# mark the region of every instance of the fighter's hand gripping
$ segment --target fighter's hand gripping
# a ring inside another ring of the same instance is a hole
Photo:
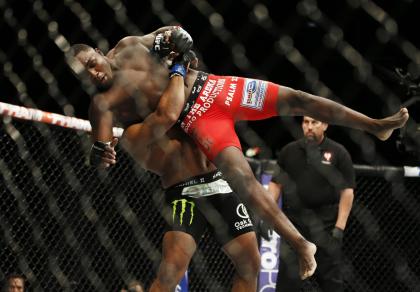
[[[90,165],[99,168],[107,168],[115,164],[116,164],[116,153],[114,149],[118,142],[118,138],[114,138],[112,142],[107,142],[97,141],[92,145],[90,153]]]
[[[175,29],[171,31],[170,40],[171,43],[173,43],[174,47],[173,49],[176,53],[183,54],[187,52],[192,48],[193,44],[193,40],[191,36],[187,31],[180,27],[176,27]]]
[[[159,58],[163,58],[167,56],[171,53],[182,54],[190,50],[193,44],[193,40],[189,33],[180,27],[175,27],[174,29],[165,31],[165,32],[157,34],[153,43],[152,52],[158,56]]]
[[[198,64],[198,60],[194,51],[190,50],[189,51],[181,55],[180,55],[174,59],[171,67],[170,68],[170,73],[169,75],[171,79],[174,76],[180,76],[185,77],[186,74],[191,66],[194,68],[196,68]]]
[[[187,72],[190,67],[194,68],[194,69],[198,67],[198,59],[194,51],[193,50],[189,50],[180,56],[180,61],[186,68],[187,70]]]

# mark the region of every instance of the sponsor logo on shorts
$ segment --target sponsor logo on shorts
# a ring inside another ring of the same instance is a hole
[[[237,215],[240,217],[246,219],[244,218],[249,218],[249,215],[245,206],[243,203],[241,203],[237,206],[236,211]]]
[[[213,176],[212,179],[219,178],[217,177],[222,177],[222,175],[221,171],[217,171]]]
[[[175,222],[176,218],[177,209],[178,205],[180,208],[179,219],[180,225],[182,225],[185,212],[189,207],[190,215],[189,225],[191,225],[193,220],[194,214],[195,203],[186,199],[178,199],[180,200],[176,200],[172,201],[172,205],[173,211],[172,216],[173,214],[173,222]]]
[[[241,102],[241,106],[250,108],[258,110],[262,110],[266,94],[267,86],[267,82],[259,80],[250,79],[246,79],[244,84],[244,88],[242,97]]]
[[[243,220],[237,221],[234,224],[235,228],[238,230],[244,229],[244,228],[253,226],[251,219],[250,219],[246,208],[244,204],[243,203],[239,203],[236,209],[236,211],[237,215],[241,218],[243,218]]]
[[[202,75],[200,76],[202,77],[200,77],[202,81],[206,81],[208,77],[208,75],[204,74]]]
[[[199,95],[196,101],[189,111],[187,115],[184,120],[180,123],[182,129],[187,133],[189,133],[190,129],[197,119],[202,116],[210,109],[218,95],[223,91],[226,81],[227,80],[223,78],[216,79],[218,80],[212,79],[208,80],[205,86]]]

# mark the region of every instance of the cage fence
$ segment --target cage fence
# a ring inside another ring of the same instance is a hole
[[[140,168],[119,148],[119,163],[109,171],[99,171],[88,166],[86,160],[89,147],[86,133],[40,123],[12,120],[4,118],[1,129],[1,158],[0,162],[1,180],[1,231],[0,276],[4,279],[6,275],[13,273],[24,274],[32,291],[117,291],[133,279],[141,280],[147,288],[155,276],[160,257],[161,241],[164,231],[164,221],[161,216],[162,196],[158,178]],[[344,240],[345,259],[345,279],[347,291],[416,291],[420,290],[419,273],[420,255],[418,249],[420,238],[419,210],[420,202],[418,179],[399,176],[371,176],[357,175],[356,199]],[[190,267],[190,291],[229,291],[234,271],[233,266],[208,231],[202,239]],[[305,286],[305,291],[315,291],[316,287],[309,282]]]
[[[12,103],[58,111],[69,116],[84,114],[88,89],[81,87],[70,73],[63,58],[72,42],[87,42],[107,51],[117,40],[127,35],[140,35],[164,25],[183,23],[190,29],[197,45],[202,68],[243,75],[287,80],[320,95],[339,101],[338,95],[359,96],[368,92],[375,105],[373,113],[392,111],[402,103],[389,82],[384,82],[373,69],[374,65],[366,55],[378,55],[382,52],[391,52],[414,69],[418,64],[419,52],[413,39],[403,32],[407,29],[396,20],[416,11],[414,1],[400,1],[398,8],[375,1],[346,1],[339,5],[313,0],[281,1],[282,9],[277,9],[268,1],[245,0],[216,3],[204,0],[189,1],[180,6],[173,1],[113,1],[44,1],[40,0],[0,1],[0,30],[8,41],[0,44],[1,97]],[[2,117],[0,136],[0,233],[0,280],[14,272],[25,274],[31,291],[117,291],[133,279],[141,280],[147,288],[153,279],[159,261],[164,222],[160,214],[162,195],[157,177],[141,169],[120,148],[118,165],[105,173],[90,168],[85,161],[90,147],[86,133],[30,122],[25,122]],[[419,179],[379,172],[375,175],[361,171],[358,175],[355,202],[345,237],[345,278],[347,291],[420,291],[419,251],[420,231],[419,204]],[[190,266],[190,291],[229,291],[234,269],[210,234],[206,233]],[[365,157],[372,156],[372,139],[359,134],[353,134],[348,141],[363,149]],[[242,123],[246,143],[264,147],[268,139]],[[358,46],[351,29],[360,22],[368,25],[362,28],[372,34],[367,45]],[[330,59],[340,64],[335,70],[343,71],[343,80],[353,79],[340,87],[341,81],[331,79],[324,69],[332,66]],[[316,291],[316,284],[308,280],[304,291]],[[289,125],[294,137],[300,128],[293,123]],[[310,46],[304,45],[310,35],[315,35]],[[257,37],[264,38],[264,44],[256,47]],[[213,59],[209,58],[216,50],[219,54]]]

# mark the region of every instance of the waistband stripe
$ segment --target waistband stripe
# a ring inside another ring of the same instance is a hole
[[[195,102],[200,93],[204,86],[204,85],[208,78],[209,73],[201,72],[202,71],[198,72],[197,79],[196,79],[192,88],[191,93],[187,100],[185,105],[178,119],[177,123],[180,124],[185,118],[190,110],[192,106]]]
[[[223,177],[222,173],[219,171],[214,171],[206,174],[193,177],[180,183],[167,188],[167,190],[186,187],[196,185],[209,183],[220,179]]]

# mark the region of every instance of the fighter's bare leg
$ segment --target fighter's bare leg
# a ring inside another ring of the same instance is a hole
[[[149,292],[160,292],[164,291],[173,292],[187,269],[191,259],[196,249],[196,243],[193,237],[187,233],[176,231],[170,231],[165,233],[163,240],[162,254],[162,258],[156,279],[153,282],[150,288]]]
[[[374,119],[333,101],[322,97],[286,87],[280,85],[277,100],[278,115],[308,115],[315,119],[323,121],[327,123],[349,127],[365,131],[371,133],[381,140],[385,140],[389,138],[394,130],[403,127],[409,118],[408,110],[405,108],[400,109],[397,113],[383,119]]]
[[[260,256],[255,232],[249,232],[239,236],[225,244],[223,247],[224,251],[232,261],[235,267],[235,274],[232,289],[233,292],[256,292],[257,281],[260,265]]]
[[[317,247],[312,243],[306,240],[293,225],[285,215],[278,207],[268,192],[256,179],[248,163],[244,157],[240,149],[231,146],[226,148],[219,153],[214,161],[219,170],[223,172],[225,178],[238,196],[263,219],[271,223],[275,230],[284,237],[297,252],[300,260],[300,274],[303,279],[312,275],[316,268],[316,262],[314,256]]]

